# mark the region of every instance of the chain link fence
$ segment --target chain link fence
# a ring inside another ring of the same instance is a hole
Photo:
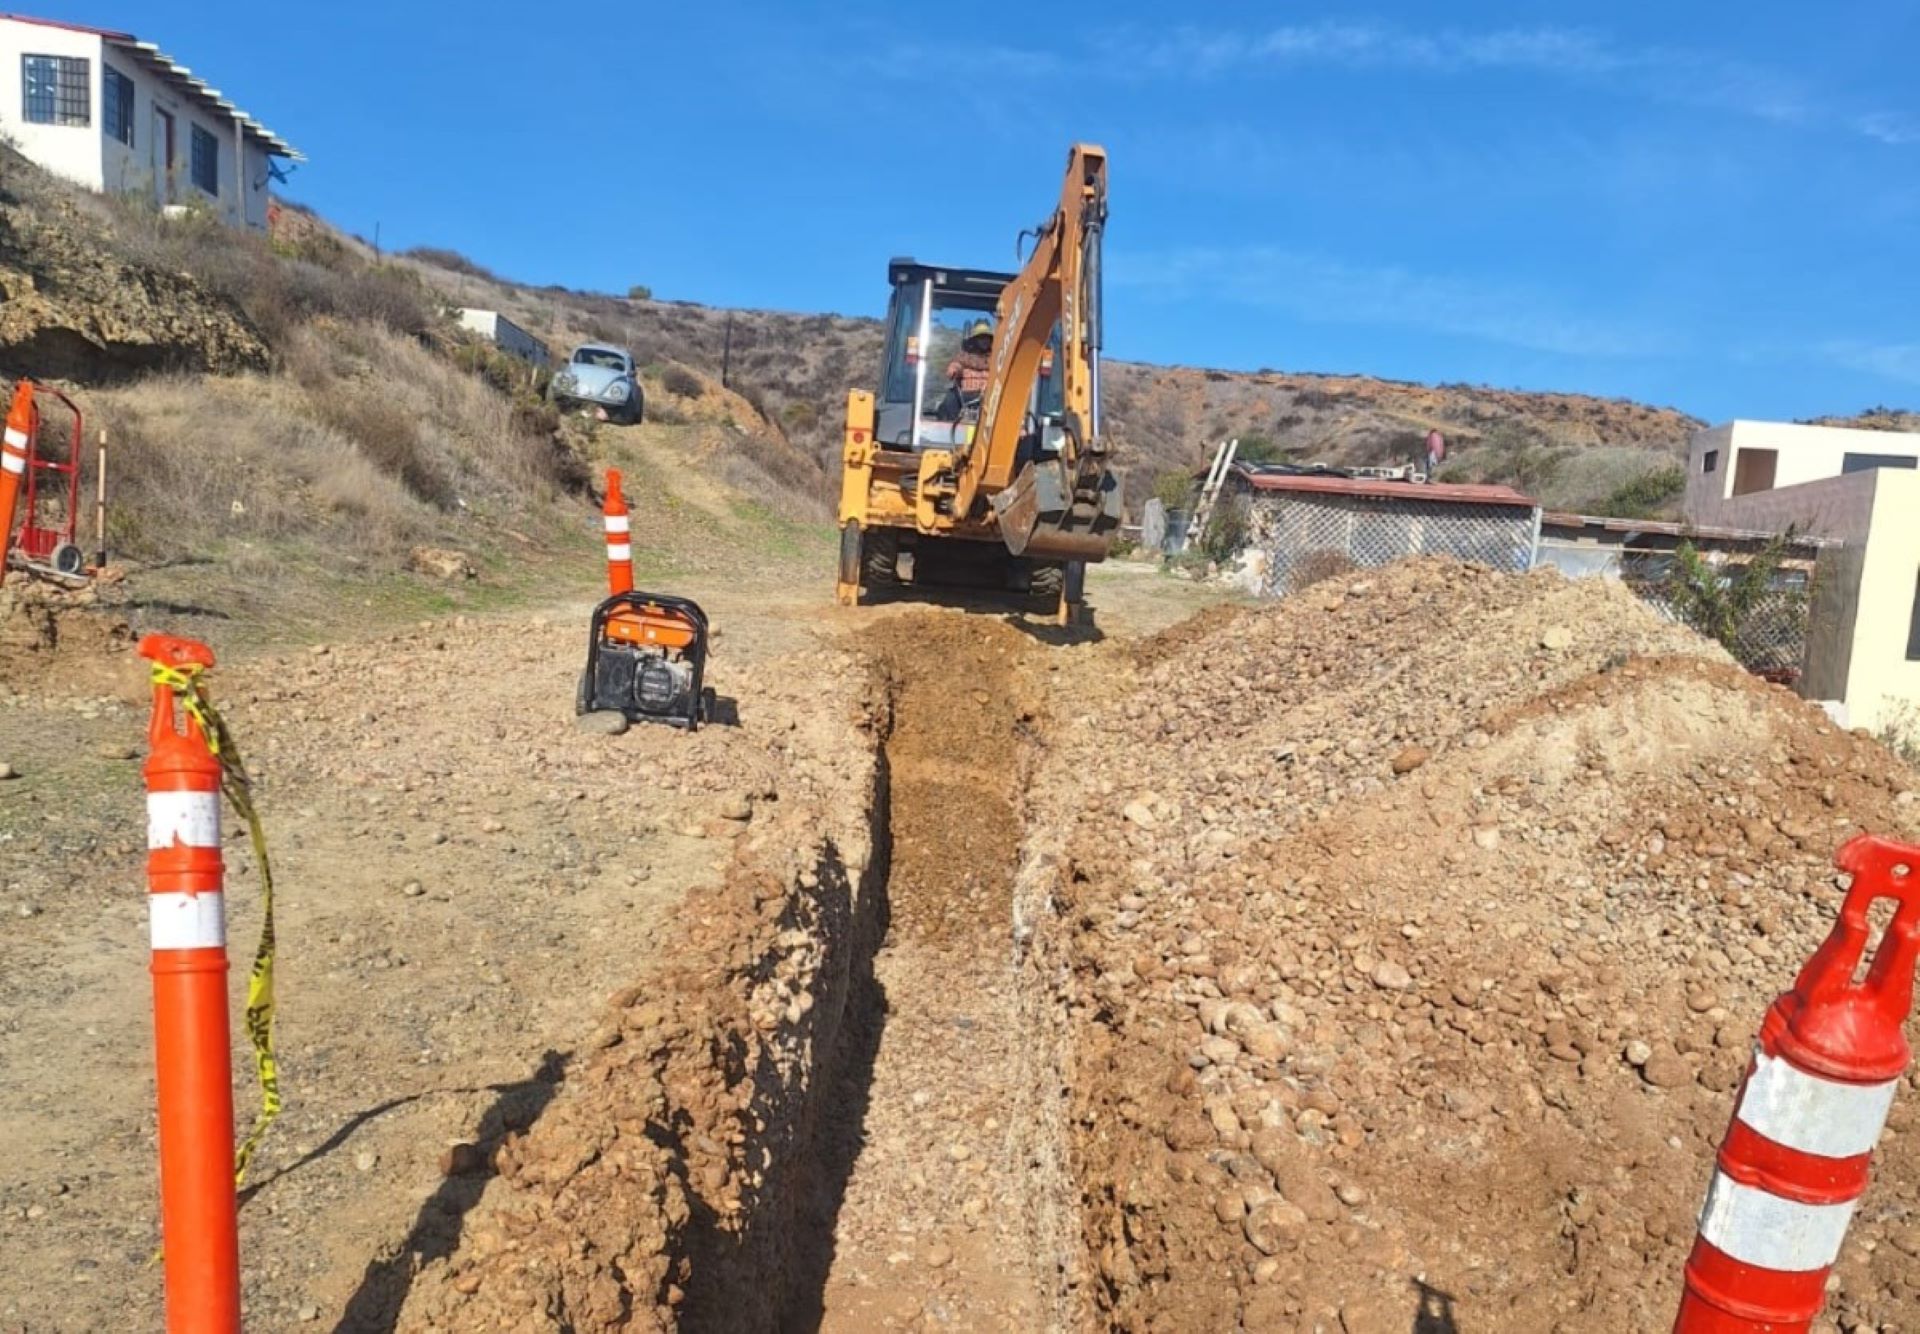
[[[1535,537],[1534,511],[1531,507],[1396,498],[1388,503],[1375,498],[1316,494],[1256,494],[1246,502],[1249,550],[1265,567],[1255,570],[1256,591],[1281,597],[1340,570],[1378,566],[1412,556],[1443,555],[1520,573],[1530,568]]]
[[[1798,679],[1805,663],[1811,602],[1809,570],[1784,567],[1734,625],[1728,649],[1738,662],[1759,676],[1789,684]],[[1670,571],[1671,562],[1660,557],[1624,562],[1620,576],[1626,586],[1666,620],[1687,625],[1710,638],[1717,638],[1715,628],[1690,612],[1688,603],[1676,594]],[[1728,580],[1737,576],[1739,567],[1730,566],[1724,571]]]

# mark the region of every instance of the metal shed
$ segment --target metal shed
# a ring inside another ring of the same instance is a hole
[[[1279,597],[1340,568],[1369,568],[1412,556],[1443,555],[1519,573],[1531,567],[1541,511],[1534,499],[1505,486],[1442,484],[1360,478],[1262,465],[1235,465],[1229,484],[1230,494],[1246,505],[1247,543],[1242,574],[1253,591]]]

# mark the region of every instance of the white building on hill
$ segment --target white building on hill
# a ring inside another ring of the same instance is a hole
[[[269,188],[276,160],[304,160],[292,147],[153,44],[127,33],[0,13],[0,130],[25,156],[54,173],[93,190],[150,195],[160,207],[201,205],[231,224],[263,228],[267,225]]]
[[[1685,513],[1690,522],[1772,532],[1787,530],[1836,541],[1839,546],[1822,551],[1815,579],[1802,692],[1811,698],[1842,703],[1849,724],[1899,735],[1920,745],[1920,434],[1742,420],[1696,433],[1689,449]]]

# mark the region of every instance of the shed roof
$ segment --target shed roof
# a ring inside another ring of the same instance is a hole
[[[141,61],[160,75],[183,89],[187,96],[232,118],[242,126],[244,133],[261,143],[269,155],[305,162],[304,155],[264,125],[250,116],[182,64],[153,44],[127,32],[0,11],[0,18],[28,24],[96,35],[112,46]]]
[[[1531,510],[1537,506],[1533,499],[1509,487],[1494,485],[1476,485],[1351,478],[1331,474],[1286,472],[1236,465],[1232,472],[1254,490],[1357,497],[1387,501],[1504,506]]]

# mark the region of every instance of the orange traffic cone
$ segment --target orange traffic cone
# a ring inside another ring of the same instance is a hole
[[[36,430],[38,413],[34,402],[32,381],[21,379],[16,386],[0,443],[0,578],[4,578],[18,496],[29,461],[29,453]]]
[[[191,640],[151,634],[139,643],[140,654],[156,664],[145,773],[148,790],[148,870],[166,1313],[168,1330],[238,1334],[241,1324],[233,1118],[220,814],[222,772],[198,713],[178,706],[176,684],[213,665],[212,651]]]
[[[1765,1017],[1702,1208],[1694,1247],[1689,1257],[1675,1334],[1805,1334],[1824,1307],[1828,1274],[1837,1259],[1856,1205],[1868,1186],[1871,1158],[1912,1058],[1903,1028],[1913,1008],[1916,965],[1920,960],[1920,849],[1862,833],[1841,848],[1835,863],[1854,877],[1834,929]],[[1853,980],[1869,942],[1869,907],[1884,898],[1897,907],[1862,981]]]
[[[622,475],[618,469],[609,469],[607,473],[606,493],[603,515],[607,555],[609,593],[615,595],[631,592],[634,587],[629,509],[621,492]]]

